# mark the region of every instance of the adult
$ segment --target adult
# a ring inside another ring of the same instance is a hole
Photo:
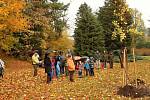
[[[69,54],[67,58],[67,64],[69,73],[70,81],[73,82],[74,82],[74,78],[73,77],[75,70],[75,66],[71,55]]]
[[[90,57],[89,66],[90,66],[90,70],[89,73],[90,71],[90,76],[94,76],[94,61],[93,57]]]
[[[60,62],[60,74],[63,75],[64,75],[65,71],[64,73],[65,69],[65,57],[63,55],[63,51],[61,51],[60,54],[60,60],[59,58]]]
[[[105,50],[104,52],[104,69],[108,68],[107,67],[107,64],[108,56]]]
[[[45,71],[47,74],[47,83],[50,83],[52,79],[52,68],[51,64],[52,66],[51,60],[48,53],[45,54],[44,63]]]
[[[108,61],[110,68],[113,68],[113,59],[114,57],[112,52],[110,51],[108,55]]]
[[[99,68],[100,68],[100,52],[98,51],[97,50],[95,55],[96,63],[96,67]]]
[[[32,57],[32,61],[34,72],[33,76],[37,76],[37,68],[38,68],[40,63],[39,58],[39,56],[36,50]]]

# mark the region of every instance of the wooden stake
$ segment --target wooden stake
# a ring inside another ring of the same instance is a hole
[[[134,73],[136,81],[136,89],[137,87],[137,70],[135,58],[135,48],[133,46],[133,55],[134,67]]]

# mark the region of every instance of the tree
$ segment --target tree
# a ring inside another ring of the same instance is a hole
[[[68,8],[68,7],[70,4],[69,3],[65,5],[62,3],[58,2],[58,0],[48,0],[50,1],[49,5],[49,9],[50,9],[48,14],[51,16],[51,22],[53,26],[53,29],[55,33],[55,37],[58,39],[62,34],[61,33],[63,32],[63,28],[67,27],[67,21],[64,17],[66,16],[66,12]]]
[[[55,41],[61,38],[62,38],[60,34],[62,34],[63,30],[66,25],[66,24],[61,25],[61,23],[57,23],[54,21],[58,20],[62,22],[66,21],[62,18],[65,16],[64,13],[67,9],[68,5],[65,5],[56,1],[54,2],[50,2],[47,0],[28,0],[26,1],[27,5],[26,9],[24,9],[24,13],[28,16],[30,24],[30,27],[28,31],[24,32],[24,34],[22,34],[19,32],[14,35],[14,37],[18,38],[19,41],[14,45],[16,47],[12,49],[12,53],[16,55],[16,56],[20,55],[22,59],[22,57],[27,57],[28,52],[32,49],[41,49],[43,50],[49,48],[49,47],[51,48],[54,46],[52,45],[51,45],[52,47],[50,47],[51,40],[52,41]],[[62,26],[56,29],[55,26],[59,26],[60,25]],[[57,25],[54,24],[56,23]],[[59,33],[58,31],[59,29]]]
[[[75,34],[74,33],[75,45],[75,51],[76,53],[81,55],[85,55],[89,56],[94,54],[94,52],[98,50],[98,51],[102,51],[104,46],[103,45],[104,39],[103,41],[103,37],[102,30],[103,32],[101,25],[98,23],[95,15],[93,15],[91,8],[85,3],[81,5],[77,14],[76,23],[76,27],[74,32]]]
[[[133,20],[134,22],[129,29],[130,35],[131,33],[132,41],[132,51],[134,63],[134,70],[136,81],[136,88],[137,86],[137,70],[135,60],[135,52],[136,44],[137,40],[136,42],[137,38],[138,38],[145,35],[144,34],[145,29],[143,20],[141,18],[141,13],[135,9],[136,10],[132,10]]]
[[[122,53],[125,46],[130,47],[131,43],[131,38],[130,34],[128,30],[129,30],[130,26],[133,22],[132,16],[130,10],[127,5],[125,1],[126,0],[105,0],[105,4],[104,6],[100,8],[99,12],[97,13],[98,15],[98,19],[99,21],[102,25],[104,30],[103,32],[105,39],[105,47],[108,51],[117,50],[115,49],[120,49],[120,51],[121,55],[119,56],[120,58],[121,67],[123,67],[123,53]]]
[[[56,40],[54,40],[50,42],[50,46],[52,50],[58,50],[59,52],[59,50],[63,51],[67,51],[68,49],[73,50],[74,42],[71,38],[70,39],[67,31],[67,28],[63,30],[65,31],[62,32],[62,37]]]
[[[28,27],[28,23],[27,18],[23,13],[23,9],[25,8],[26,3],[22,0],[1,0],[0,3],[0,49],[2,49],[6,51],[8,51],[12,48],[13,48],[14,43],[18,42],[18,38],[13,37],[13,33],[18,32],[22,32],[26,31]]]

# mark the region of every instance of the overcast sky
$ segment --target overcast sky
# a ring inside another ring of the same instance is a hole
[[[74,23],[75,23],[76,14],[79,8],[79,6],[85,2],[92,8],[93,12],[95,12],[99,10],[99,6],[100,7],[104,5],[104,1],[106,0],[59,0],[59,1],[64,3],[65,4],[71,2],[70,6],[69,6],[67,14],[68,14],[67,16],[68,20],[68,24],[70,27],[69,32],[72,36],[74,34],[73,32],[75,27]],[[127,0],[127,2],[129,6],[129,7],[138,9],[142,14],[142,17],[145,23],[145,25],[146,27],[150,27],[150,22],[147,21],[150,20],[150,0]]]

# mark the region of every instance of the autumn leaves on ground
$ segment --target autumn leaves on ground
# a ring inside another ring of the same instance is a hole
[[[126,97],[122,97],[118,95],[117,94],[117,90],[122,84],[122,69],[121,69],[119,64],[115,64],[114,69],[96,70],[96,75],[93,77],[87,76],[89,77],[78,78],[76,73],[75,80],[75,82],[69,82],[69,81],[67,77],[61,78],[57,80],[53,80],[53,82],[49,84],[46,84],[46,75],[43,68],[39,68],[38,71],[38,76],[33,78],[32,73],[32,66],[29,62],[21,61],[14,59],[8,59],[10,60],[5,60],[6,62],[6,67],[5,74],[3,79],[0,79],[0,100],[57,100],[55,99],[62,100],[113,100],[126,100],[130,99]],[[149,75],[150,77],[150,63],[145,61],[141,61],[143,62],[137,62],[138,70],[138,78],[142,79],[143,80],[148,84],[150,84]],[[133,65],[131,62],[129,65],[129,81],[133,81],[134,77],[133,72]],[[150,99],[149,97],[145,97],[142,99]]]

